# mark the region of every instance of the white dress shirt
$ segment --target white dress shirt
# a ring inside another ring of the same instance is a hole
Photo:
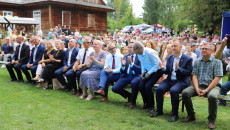
[[[67,65],[68,66],[72,65],[71,64],[71,57],[74,47],[69,51],[69,53]]]
[[[173,69],[171,77],[171,80],[177,80],[176,77],[176,72],[177,68],[176,70],[175,67],[176,62],[178,62],[178,66],[179,66],[179,62],[181,58],[182,54],[181,52],[181,55],[178,57],[176,59],[174,54],[173,58],[174,56]]]
[[[35,61],[36,57],[37,50],[40,44],[38,45],[36,46],[38,47],[34,46],[35,49],[34,50],[33,59],[33,63]]]
[[[79,58],[80,62],[79,65],[83,64],[82,63],[85,51],[85,48],[81,48],[83,49],[80,49],[76,58],[78,60]],[[84,63],[87,63],[88,61],[87,56],[91,55],[89,54],[95,51],[94,50],[91,46],[90,48],[87,49]]]
[[[112,70],[113,73],[120,73],[120,68],[122,67],[121,58],[123,58],[123,55],[120,53],[116,52],[114,55],[115,61],[115,69]],[[112,69],[113,59],[113,55],[111,54],[107,55],[106,58],[104,68],[108,68]]]
[[[19,44],[19,49],[18,60],[20,60],[21,56],[21,49],[24,43],[20,43],[22,44]]]
[[[160,61],[160,59],[156,51],[150,48],[144,48],[143,52],[142,54],[138,54],[139,61],[141,62],[142,72],[143,74],[145,71],[149,71],[148,72],[150,75],[155,72],[159,69],[160,69],[159,63]]]

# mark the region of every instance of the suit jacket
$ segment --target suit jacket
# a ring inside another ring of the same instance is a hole
[[[135,75],[141,75],[141,64],[139,60],[137,54],[135,57],[134,63],[132,67],[130,68],[129,73],[128,75],[127,73],[129,66],[128,58],[127,57],[132,55],[130,54],[126,54],[128,55],[125,55],[123,59],[126,59],[125,69],[120,68],[122,69],[120,69],[121,77],[125,77],[132,76],[131,72],[132,73],[133,70],[135,73]]]
[[[22,46],[20,56],[19,63],[26,64],[28,62],[30,55],[30,47],[26,44],[24,43]],[[19,44],[16,48],[15,55],[13,56],[13,60],[17,61],[18,60],[19,52]]]
[[[67,69],[71,69],[76,61],[76,58],[78,54],[79,49],[76,47],[74,47],[72,53],[70,63],[72,65],[69,66],[67,65],[68,63],[70,49],[67,49],[65,55],[63,65],[64,63],[64,68],[66,66],[69,68]]]
[[[180,81],[184,82],[189,85],[190,83],[190,77],[192,70],[193,66],[192,68],[192,58],[185,54],[182,54],[182,55],[179,62],[179,66],[177,70],[176,71],[176,78],[179,82]],[[170,55],[167,60],[166,65],[166,69],[164,70],[163,71],[164,74],[168,74],[167,80],[171,81],[172,72],[173,70],[174,54],[172,55]]]
[[[35,49],[35,47],[33,47],[31,55],[28,62],[30,64],[37,65],[38,63],[42,58],[43,54],[45,51],[45,47],[41,45],[39,45],[37,49],[36,56],[35,57],[35,61],[33,61],[33,57]]]

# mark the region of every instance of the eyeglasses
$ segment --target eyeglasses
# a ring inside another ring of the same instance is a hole
[[[92,43],[90,42],[85,42],[88,43]]]
[[[207,51],[212,49],[206,48],[199,48],[203,51]]]
[[[140,48],[135,48],[133,49],[134,51],[138,49]]]
[[[110,48],[109,50],[111,51],[117,47],[112,47],[114,48]]]

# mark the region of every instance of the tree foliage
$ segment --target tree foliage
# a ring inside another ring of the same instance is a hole
[[[144,21],[149,24],[154,24],[159,23],[167,27],[173,27],[175,28],[180,27],[180,29],[186,28],[186,26],[188,26],[192,24],[197,24],[200,29],[207,30],[213,29],[216,30],[216,28],[220,28],[222,19],[222,13],[225,11],[230,10],[230,1],[228,0],[145,0],[143,8],[144,9],[143,18]]]
[[[107,21],[107,26],[108,30],[112,30],[119,29],[128,25],[133,25],[145,23],[144,22],[142,19],[138,18],[136,18],[133,12],[133,10],[132,5],[131,5],[129,0],[107,0],[107,5],[116,9],[116,12],[110,13],[108,14]],[[120,7],[117,6],[120,5]]]

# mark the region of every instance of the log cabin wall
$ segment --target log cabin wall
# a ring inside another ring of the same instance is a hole
[[[107,31],[107,13],[105,12],[100,12],[96,11],[88,10],[82,8],[76,7],[71,8],[64,6],[66,7],[61,7],[58,5],[52,5],[52,13],[53,27],[57,26],[58,24],[62,25],[62,11],[67,11],[71,12],[71,26],[72,32],[75,32],[76,27],[81,33],[85,32],[86,33],[106,33]],[[88,14],[94,14],[95,16],[95,25],[92,27],[88,27]],[[68,27],[68,24],[67,25]]]
[[[64,3],[55,2],[51,2],[45,1],[47,2],[29,3],[31,4],[21,5],[9,4],[1,5],[0,3],[0,15],[2,15],[2,11],[4,10],[9,11],[13,11],[13,15],[15,16],[24,17],[28,17],[33,18],[33,11],[38,10],[42,11],[41,12],[41,21],[42,29],[44,34],[48,34],[50,28],[53,28],[59,24],[62,25],[62,11],[67,11],[71,12],[71,26],[72,32],[75,32],[76,27],[81,33],[106,33],[107,31],[107,14],[106,10],[98,8],[90,7],[81,5],[77,5]],[[105,3],[101,0],[78,0],[81,1],[105,5]],[[96,19],[93,22],[93,26],[92,23],[92,19]],[[91,21],[89,26],[87,21]],[[89,15],[94,17],[92,17],[88,18]],[[51,18],[50,16],[49,14],[51,14]]]

